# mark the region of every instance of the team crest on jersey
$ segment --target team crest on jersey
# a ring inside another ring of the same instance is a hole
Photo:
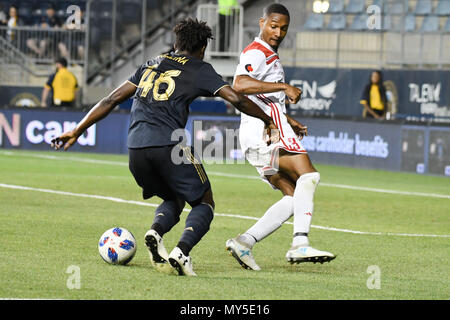
[[[246,67],[245,68],[247,72],[252,72],[253,70],[252,66],[250,65],[252,64],[248,64],[244,66]]]

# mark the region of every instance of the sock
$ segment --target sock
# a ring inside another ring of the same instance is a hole
[[[178,242],[177,247],[182,251],[185,256],[189,256],[190,250],[191,250],[191,246],[184,242],[180,242],[182,241]]]
[[[179,241],[177,245],[187,257],[192,249],[201,239],[208,231],[214,215],[212,207],[208,204],[204,203],[200,203],[198,206],[193,207],[186,220],[185,228]]]
[[[180,205],[176,200],[165,200],[158,206],[155,212],[155,215],[151,229],[155,230],[162,237],[166,233],[171,230],[171,228],[179,222],[181,213],[183,208]]]
[[[310,228],[314,206],[313,202],[315,190],[320,180],[320,174],[317,172],[303,174],[297,181],[293,199],[294,207],[294,234],[292,246],[308,246],[309,244],[308,235]]]
[[[293,212],[293,197],[289,196],[285,196],[270,207],[260,219],[249,229],[242,235],[237,239],[241,242],[252,248],[255,243],[262,240],[281,227],[282,224],[292,216]]]

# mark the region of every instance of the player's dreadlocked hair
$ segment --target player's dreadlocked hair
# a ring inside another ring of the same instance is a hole
[[[176,40],[175,45],[177,50],[190,52],[191,53],[197,52],[199,50],[208,43],[208,39],[213,39],[211,28],[203,21],[199,21],[196,19],[188,18],[180,21],[173,29],[173,31],[176,35]]]

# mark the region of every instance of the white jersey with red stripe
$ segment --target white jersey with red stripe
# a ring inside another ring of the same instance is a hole
[[[306,153],[299,139],[288,122],[285,114],[286,110],[285,103],[285,94],[282,90],[277,92],[252,95],[247,97],[260,107],[267,115],[271,116],[280,133],[280,141],[267,147],[264,124],[260,119],[241,113],[240,134],[240,142],[241,148],[250,163],[257,168],[261,175],[269,175],[273,174],[277,171],[275,161],[275,156],[274,151],[280,149],[295,153]],[[240,56],[240,60],[235,73],[235,78],[239,75],[247,75],[255,79],[266,82],[285,82],[284,71],[277,53],[265,42],[257,37],[253,42],[244,49]]]

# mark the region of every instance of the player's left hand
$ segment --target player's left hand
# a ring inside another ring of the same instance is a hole
[[[64,150],[65,151],[71,147],[77,140],[79,136],[76,135],[71,131],[64,133],[60,136],[51,140],[51,147],[55,149],[55,150],[59,150],[62,146]]]
[[[291,118],[289,122],[294,132],[300,139],[300,140],[303,139],[304,136],[307,136],[308,132],[307,130],[307,126],[305,126],[299,122],[294,119]]]

